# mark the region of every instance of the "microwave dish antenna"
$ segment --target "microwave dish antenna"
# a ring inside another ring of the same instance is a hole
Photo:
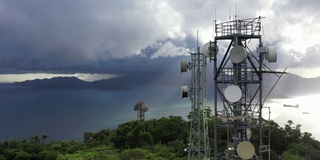
[[[238,64],[244,61],[244,59],[245,61],[247,57],[247,53],[245,49],[245,48],[239,45],[237,45],[233,47],[230,52],[230,59],[233,63]]]
[[[145,112],[147,112],[149,108],[149,106],[146,102],[142,101],[138,101],[134,106],[134,111],[138,112],[137,113],[137,121],[144,122],[145,120]]]
[[[242,96],[242,94],[241,90],[238,86],[232,85],[231,85],[226,88],[224,93],[225,97],[228,101],[234,103],[232,102],[236,102],[240,100]]]
[[[188,68],[188,62],[184,61],[180,61],[180,66],[181,74],[183,72],[187,72]]]
[[[269,63],[273,63],[277,61],[277,50],[275,46],[271,46],[269,47],[268,48],[266,54],[266,58]]]
[[[181,86],[181,97],[184,98],[190,97],[189,96],[189,87],[187,86]]]
[[[255,152],[254,147],[252,144],[252,143],[245,141],[243,142],[241,142],[237,147],[237,152],[240,158],[241,157],[243,159],[250,159],[254,156]]]
[[[203,54],[208,58],[211,60],[215,59],[219,50],[219,48],[215,43],[210,41],[211,42],[206,43],[203,48]]]
[[[262,17],[260,17],[241,19],[237,18],[224,22],[218,23],[215,19],[214,26],[215,36],[213,42],[206,43],[204,47],[204,53],[211,53],[208,48],[213,44],[217,46],[222,43],[223,45],[227,41],[229,45],[223,52],[219,53],[219,57],[214,54],[213,64],[214,98],[214,107],[213,111],[214,119],[214,159],[252,159],[262,159],[264,152],[270,151],[270,144],[264,143],[262,110],[264,102],[263,99],[263,81],[264,77],[263,73],[277,73],[273,71],[266,72],[265,68],[270,69],[264,64],[266,60],[270,63],[277,62],[277,56],[276,48],[263,46],[262,37],[260,33],[262,28]],[[220,140],[217,136],[221,127],[228,130],[227,137],[231,137],[227,141],[225,149],[217,148]],[[254,149],[254,147],[249,141],[253,133],[258,133],[258,137],[259,141],[258,148]],[[252,40],[259,45],[256,49],[256,54],[251,53],[249,44]],[[254,132],[250,130],[259,130]]]

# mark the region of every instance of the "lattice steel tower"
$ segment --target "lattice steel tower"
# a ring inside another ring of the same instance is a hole
[[[208,132],[208,126],[207,117],[209,110],[207,105],[206,88],[206,71],[207,61],[206,56],[200,53],[198,45],[197,47],[197,53],[191,53],[191,62],[188,63],[184,61],[181,61],[181,72],[186,72],[189,68],[191,71],[191,82],[190,87],[186,86],[182,86],[182,98],[186,97],[190,94],[191,103],[190,122],[190,135],[188,152],[188,156],[189,160],[210,160],[210,152]]]
[[[263,47],[263,45],[260,33],[261,29],[261,17],[247,19],[236,19],[231,21],[220,23],[215,22],[215,37],[214,42],[207,43],[204,47],[204,53],[210,55],[210,60],[214,62],[213,75],[214,73],[214,113],[215,117],[214,122],[214,154],[215,160],[222,159],[262,159],[262,153],[269,150],[269,145],[265,145],[262,138],[262,110],[263,106],[262,87],[262,74],[264,72],[264,58],[271,62],[276,62],[276,55],[275,48],[269,48]],[[256,150],[260,152],[255,154],[255,148],[250,141],[251,133],[251,129],[259,129],[259,148]],[[218,141],[217,132],[227,129],[227,145],[218,149]],[[230,43],[221,57],[223,58],[218,60],[218,43],[221,41],[227,41]],[[250,49],[248,43],[257,43],[256,53],[250,52],[254,49]]]

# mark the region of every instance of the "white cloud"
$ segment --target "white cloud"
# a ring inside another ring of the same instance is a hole
[[[318,30],[320,23],[317,19],[320,15],[320,12],[313,12],[311,15],[310,11],[314,10],[314,6],[309,4],[317,5],[315,4],[320,2],[313,0],[307,3],[301,1],[291,0],[287,0],[285,1],[274,1],[270,11],[265,13],[270,13],[270,15],[266,15],[267,17],[264,22],[265,26],[264,31],[265,29],[266,40],[270,42],[268,43],[277,42],[278,48],[283,48],[283,52],[279,54],[285,54],[294,57],[299,62],[307,53],[307,49],[319,43],[318,38],[320,34]]]
[[[28,73],[26,74],[0,74],[0,83],[6,83],[19,82],[28,80],[43,79],[48,79],[56,77],[76,77],[82,80],[90,82],[104,79],[108,79],[118,77],[122,75],[106,74],[87,74],[83,73],[69,74],[60,74],[42,73]]]
[[[166,41],[165,43],[161,43],[161,46],[158,51],[154,53],[151,57],[151,58],[166,57],[173,57],[179,55],[187,55],[188,52],[190,52],[190,50],[184,47],[179,46],[175,46],[171,41]]]

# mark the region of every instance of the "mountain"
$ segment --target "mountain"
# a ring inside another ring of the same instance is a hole
[[[274,88],[273,92],[289,96],[292,95],[303,95],[320,94],[320,77],[314,78],[304,78],[297,75],[288,73],[288,74],[283,75]],[[264,77],[264,81],[263,81],[265,88],[263,89],[271,89],[273,85],[274,85],[278,78],[277,76],[273,75],[265,75]]]
[[[123,91],[132,90],[129,86],[119,83],[114,84],[112,80],[102,80],[91,82],[87,82],[79,79],[75,77],[54,77],[56,78],[47,79],[43,79],[29,80],[21,82],[16,82],[11,85],[16,86],[21,86],[32,87],[40,89],[91,89],[102,90],[119,91]]]
[[[83,81],[75,77],[57,77],[50,79],[39,79],[13,83],[12,85],[17,86],[27,86],[42,89],[93,89],[100,90],[123,91],[132,90],[131,85],[172,85],[176,86],[188,84],[191,76],[185,75],[178,75],[180,74],[166,76],[162,77],[153,73],[152,76],[146,76],[147,74],[130,74],[115,78],[90,82]],[[314,94],[319,93],[320,89],[320,77],[316,78],[304,78],[290,73],[282,76],[281,78],[274,88],[272,92],[273,96],[280,97],[284,97],[283,95],[289,96],[292,95],[297,95]],[[263,77],[264,92],[268,92],[273,86],[276,82],[278,77],[272,74],[265,75]],[[209,80],[213,75],[208,74],[207,86],[213,86],[213,81]],[[182,79],[186,77],[188,79]],[[211,91],[207,90],[209,92]]]

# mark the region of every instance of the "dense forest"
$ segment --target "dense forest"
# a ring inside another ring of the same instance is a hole
[[[178,116],[171,116],[158,119],[153,119],[149,120],[144,123],[133,121],[121,124],[115,130],[105,129],[98,132],[83,132],[83,142],[71,141],[64,142],[60,141],[49,141],[48,135],[35,136],[22,140],[14,140],[0,142],[0,160],[25,160],[29,159],[36,160],[70,160],[74,159],[81,160],[106,160],[104,159],[121,160],[139,159],[146,160],[178,160],[187,159],[188,152],[186,152],[189,134],[189,125],[188,121]],[[302,126],[289,120],[286,125],[282,127],[273,121],[270,122],[271,142],[271,159],[275,160],[279,159],[288,160],[315,160],[320,159],[320,142],[314,139],[311,133],[306,132],[302,133],[301,128]],[[221,139],[218,148],[223,148],[227,134],[225,130],[221,129],[217,138]],[[211,149],[213,152],[213,120],[209,120],[209,129]],[[251,140],[254,145],[258,147],[258,131],[253,130]],[[265,135],[268,135],[268,121],[264,121],[264,129]],[[268,137],[266,137],[265,142],[268,142]],[[265,153],[266,160],[268,155]]]

